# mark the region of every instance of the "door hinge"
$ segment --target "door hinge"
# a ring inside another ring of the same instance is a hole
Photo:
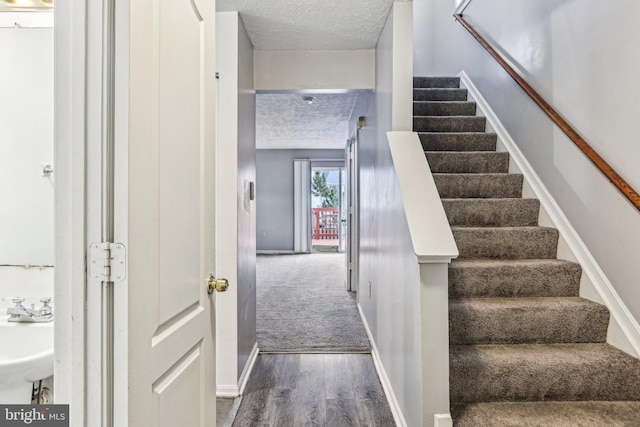
[[[126,247],[121,243],[101,242],[99,243],[94,243],[89,246],[88,265],[89,275],[91,279],[103,282],[122,282],[126,277],[127,266]]]

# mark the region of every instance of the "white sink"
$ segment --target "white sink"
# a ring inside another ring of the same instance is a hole
[[[8,404],[31,403],[31,396],[32,382],[53,376],[54,351],[53,347],[54,327],[53,321],[46,323],[18,323],[8,322],[6,314],[2,313],[0,317],[0,373],[0,404]]]

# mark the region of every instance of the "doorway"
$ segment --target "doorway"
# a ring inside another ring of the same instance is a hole
[[[54,299],[55,252],[54,221],[54,58],[54,25],[53,6],[31,7],[4,1],[0,7],[0,55],[3,59],[0,76],[0,193],[3,197],[0,212],[0,281],[3,293],[0,297],[0,324],[4,324],[3,328],[22,331],[15,338],[5,335],[2,344],[5,348],[23,348],[26,341],[34,343],[18,352],[4,352],[1,363],[6,366],[0,378],[0,403],[9,404],[53,403],[54,341],[54,321],[57,308]],[[14,311],[11,316],[4,316],[10,310]]]
[[[345,168],[332,166],[313,166],[319,162],[312,162],[311,187],[311,219],[312,251],[319,252],[345,252],[345,246],[347,227],[347,222],[345,209],[346,191]]]

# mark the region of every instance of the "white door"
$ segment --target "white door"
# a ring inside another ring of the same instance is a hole
[[[115,425],[184,427],[215,426],[215,406],[214,295],[208,295],[206,278],[211,273],[215,274],[215,88],[215,0],[131,0],[129,28],[128,133],[126,164],[119,163],[120,156],[116,151],[116,237],[126,228],[125,242],[128,256],[127,286],[115,286],[115,421]],[[117,206],[123,191],[127,192],[125,213]],[[127,181],[117,184],[123,167],[128,172]],[[126,353],[126,366],[119,365],[118,356]],[[126,334],[118,328],[119,323],[126,330]]]

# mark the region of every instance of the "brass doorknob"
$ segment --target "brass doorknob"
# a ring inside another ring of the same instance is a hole
[[[228,289],[229,285],[228,280],[223,278],[216,279],[211,273],[207,280],[207,290],[208,294],[212,294],[215,291],[220,292],[224,292]]]

